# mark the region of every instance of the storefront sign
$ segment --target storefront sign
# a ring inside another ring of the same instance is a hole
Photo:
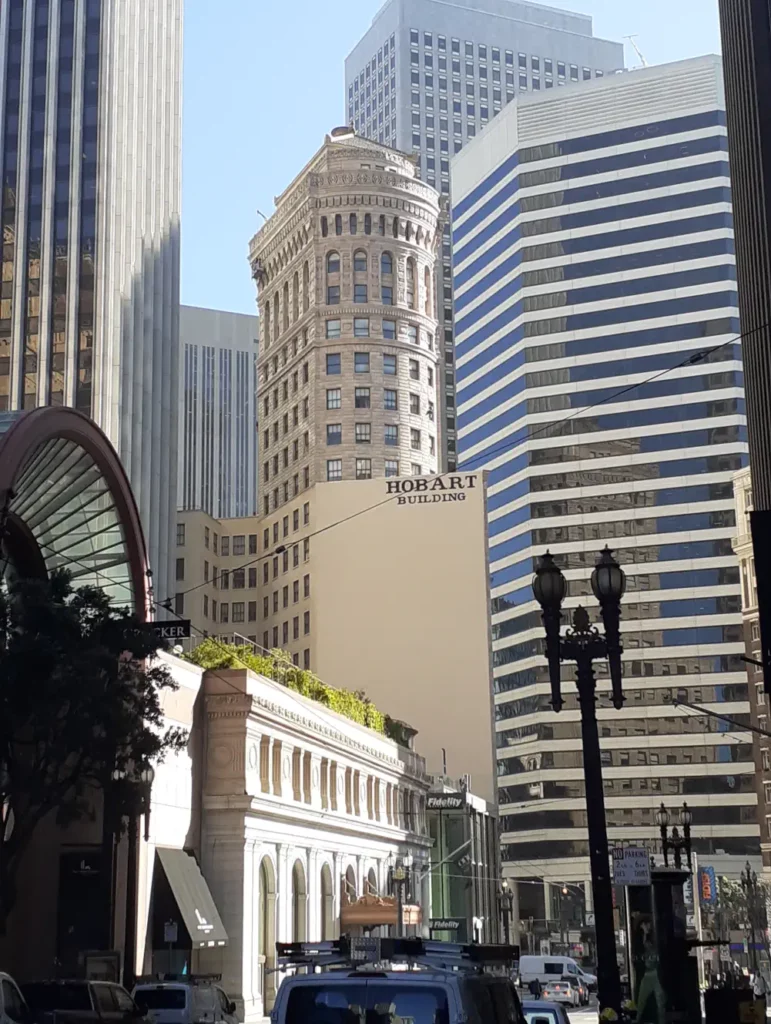
[[[168,640],[187,639],[191,637],[191,620],[178,620],[172,622],[168,621],[162,622],[156,622],[152,624],[156,636],[163,640]]]
[[[432,918],[430,921],[430,931],[449,931],[454,932],[460,929],[461,923],[458,919]]]
[[[476,474],[453,475],[443,476],[419,477],[409,477],[392,479],[387,482],[387,495],[397,495],[397,505],[430,504],[444,502],[466,500],[466,491],[475,489],[479,478]]]
[[[428,794],[426,806],[427,810],[462,810],[466,805],[466,793],[446,793],[444,794]]]

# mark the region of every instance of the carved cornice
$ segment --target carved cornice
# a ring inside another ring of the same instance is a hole
[[[438,216],[441,206],[440,195],[430,186],[418,179],[411,179],[386,171],[352,170],[339,169],[309,175],[310,192],[313,193],[323,189],[349,188],[359,186],[375,189],[391,189],[399,193],[406,193],[412,197],[418,197],[433,208]]]
[[[277,718],[331,741],[339,744],[390,767],[403,775],[409,776],[413,781],[428,788],[430,783],[429,776],[424,772],[416,772],[405,760],[386,754],[377,748],[358,741],[339,730],[316,719],[290,709],[259,695],[241,695],[213,694],[207,696],[207,714],[212,718],[245,718],[260,711],[264,711]]]

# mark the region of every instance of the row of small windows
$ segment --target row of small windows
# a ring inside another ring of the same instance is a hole
[[[343,459],[328,459],[327,464],[327,482],[343,481]],[[355,458],[355,479],[372,479],[372,460],[368,458]],[[384,474],[387,478],[400,476],[400,462],[396,459],[386,459],[384,463]],[[423,476],[422,464],[410,463],[411,476]]]
[[[530,71],[535,75],[554,76],[554,62],[552,58],[542,58],[531,54],[528,68],[528,55],[519,52],[516,66],[522,71]],[[488,76],[487,58],[481,54],[487,51],[487,47],[480,43],[479,65],[475,66],[472,44],[467,44],[465,56],[465,74],[472,78],[477,72],[480,79],[486,80]],[[579,69],[578,65],[557,61],[557,78],[579,81],[579,71],[584,81],[592,78],[592,68],[586,67]],[[492,81],[501,82],[500,52],[494,48],[492,75]],[[450,71],[455,75],[460,75],[461,71],[460,49],[458,47],[451,58]],[[422,63],[424,68],[434,69],[434,54],[424,51]],[[506,74],[513,74],[514,62],[514,55],[512,51],[506,51],[506,70]],[[439,53],[436,65],[439,71],[447,72],[447,57]],[[411,49],[410,62],[412,66],[421,66],[420,54],[417,49]],[[605,73],[601,70],[595,70],[595,76],[601,78]]]
[[[334,376],[342,374],[342,353],[326,353],[326,376]],[[369,352],[354,352],[354,373],[371,373],[371,360]],[[398,356],[394,354],[384,353],[382,357],[383,361],[383,374],[389,376],[396,376],[398,372]],[[421,370],[419,360],[410,357],[408,366],[410,379],[421,380]],[[428,365],[427,370],[427,382],[432,388],[434,384],[434,369]]]
[[[372,440],[372,424],[367,422],[359,422],[354,425],[355,444],[370,444]],[[343,427],[341,423],[326,424],[326,446],[340,445],[343,441]],[[384,442],[385,446],[399,447],[399,425],[384,425]],[[420,428],[410,428],[410,446],[412,450],[421,451],[423,447],[423,434]],[[436,438],[432,435],[428,435],[428,449],[430,455],[436,456]]]
[[[407,242],[424,243],[430,247],[432,237],[419,226],[415,227],[410,220],[404,221],[404,229],[402,230],[399,217],[388,218],[384,215],[379,215],[375,224],[375,233],[384,237],[389,234],[395,239],[403,238]],[[358,232],[359,220],[357,213],[351,213],[348,218],[348,233],[355,236]],[[344,220],[342,214],[335,214],[333,223],[334,235],[343,236]],[[373,232],[373,219],[371,214],[367,213],[364,217],[364,234],[370,236]],[[322,237],[328,237],[330,233],[330,223],[327,216],[321,216],[321,231]]]
[[[354,392],[354,409],[370,409],[372,400],[370,387],[355,387]],[[327,388],[326,393],[326,410],[338,410],[343,408],[343,392],[341,388]],[[383,408],[387,411],[399,411],[399,392],[395,389],[385,388],[383,394]],[[419,394],[409,393],[409,409],[411,414],[421,415],[422,409],[422,398]],[[425,413],[432,422],[435,417],[435,402],[429,399],[426,403]]]
[[[262,337],[267,347],[278,340],[281,332],[289,329],[290,325],[299,319],[301,305],[303,314],[308,311],[310,303],[310,279],[309,262],[305,261],[302,272],[302,293],[300,289],[300,277],[297,271],[293,275],[291,290],[289,280],[284,283],[282,292],[276,291],[273,300],[267,299],[264,304],[263,313]]]
[[[327,305],[338,305],[341,300],[341,287],[339,281],[341,266],[340,253],[333,251],[327,254],[326,261],[327,283]],[[357,275],[366,275],[368,268],[367,252],[358,249],[353,256],[354,279],[353,288],[353,300],[355,304],[366,304],[369,300],[369,290],[366,281],[357,280]],[[392,255],[388,252],[381,254],[380,265],[381,269],[380,302],[386,305],[394,305],[393,271],[394,267]],[[417,263],[413,257],[408,257],[405,266],[405,294],[407,306],[415,311],[418,307],[418,276]],[[424,311],[427,316],[431,316],[433,307],[431,270],[425,266],[424,271]]]
[[[419,331],[415,325],[402,323],[398,334],[399,338],[415,345],[419,345],[425,338],[426,346],[432,352],[434,348],[434,338],[430,332]],[[370,318],[354,318],[353,325],[354,337],[371,337]],[[381,324],[381,333],[384,340],[397,340],[397,321],[390,319],[382,319]],[[338,319],[326,320],[326,340],[333,340],[342,337],[342,321]]]

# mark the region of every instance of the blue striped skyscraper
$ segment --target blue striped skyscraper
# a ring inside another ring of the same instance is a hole
[[[746,462],[746,441],[725,117],[720,59],[708,57],[618,75],[555,94],[517,98],[453,163],[453,247],[460,468],[489,469],[489,521],[499,787],[504,868],[513,878],[582,883],[588,878],[588,852],[578,706],[570,668],[565,666],[567,705],[558,716],[551,708],[541,617],[530,588],[535,559],[549,548],[569,579],[566,611],[583,602],[596,615],[588,580],[598,552],[608,543],[628,573],[628,589],[622,606],[626,707],[619,713],[610,706],[608,679],[600,678],[599,714],[610,842],[653,843],[658,835],[654,813],[662,801],[674,811],[686,800],[693,813],[695,847],[704,862],[722,866],[759,851],[751,733],[672,705],[678,698],[722,712],[745,724],[749,710],[743,654],[738,567],[730,545],[734,530],[731,475]],[[556,918],[549,886],[519,885],[523,917]]]

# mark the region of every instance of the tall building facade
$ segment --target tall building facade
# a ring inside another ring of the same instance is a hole
[[[771,0],[719,0],[724,62],[737,253],[739,297],[744,336],[743,356],[747,377],[747,411],[755,509],[771,511],[771,419],[768,414],[771,397],[771,211]]]
[[[437,408],[438,341],[434,299],[436,247],[441,236],[439,198],[435,190],[417,179],[411,159],[341,128],[328,137],[320,150],[276,202],[276,211],[251,242],[252,270],[258,285],[261,334],[258,386],[258,414],[260,421],[260,486],[263,514],[275,511],[316,482],[436,473],[440,464],[440,426]]]
[[[178,505],[182,509],[200,509],[212,516],[226,518],[255,515],[257,511],[256,460],[257,456],[256,375],[259,319],[252,316],[182,305],[180,312],[180,376]]]
[[[388,0],[377,14],[372,25],[348,57],[345,65],[347,121],[362,135],[415,155],[423,179],[449,196],[450,159],[516,96],[599,77],[624,67],[623,45],[593,37],[591,17],[516,0],[471,0],[461,5],[435,0]],[[441,287],[437,309],[440,316],[444,373],[441,390],[445,426],[444,465],[453,470],[457,455],[450,225],[444,227],[440,269]]]
[[[73,406],[92,416],[116,447],[138,501],[158,594],[171,587],[170,538],[176,508],[182,0],[7,0],[0,7],[0,165],[2,177],[2,280],[0,284],[0,410],[31,409],[44,404]]]
[[[769,712],[771,700],[765,691],[762,664],[761,636],[758,603],[758,592],[749,516],[754,508],[754,502],[750,466],[736,473],[734,480],[734,493],[736,508],[736,528],[734,547],[740,566],[745,649],[747,660],[746,666],[752,722],[764,733],[753,733],[756,787],[758,802],[758,818],[763,869],[766,876],[771,875],[771,739],[769,735]]]
[[[759,848],[752,745],[743,643],[739,571],[732,547],[735,525],[732,478],[747,458],[725,110],[720,59],[711,57],[637,71],[555,94],[519,98],[453,164],[453,233],[461,469],[489,469],[489,526],[498,766],[504,871],[559,883],[588,879],[587,833],[578,704],[569,681],[567,705],[559,715],[552,712],[540,612],[530,584],[536,560],[548,547],[568,578],[567,612],[581,602],[598,616],[588,580],[600,548],[610,544],[628,576],[622,623],[625,708],[621,714],[610,706],[608,677],[601,677],[599,718],[610,842],[654,843],[657,833],[653,814],[661,802],[692,807],[694,848],[706,858],[745,857]],[[728,714],[737,726],[672,706],[677,698]],[[549,917],[536,906],[522,916]]]

